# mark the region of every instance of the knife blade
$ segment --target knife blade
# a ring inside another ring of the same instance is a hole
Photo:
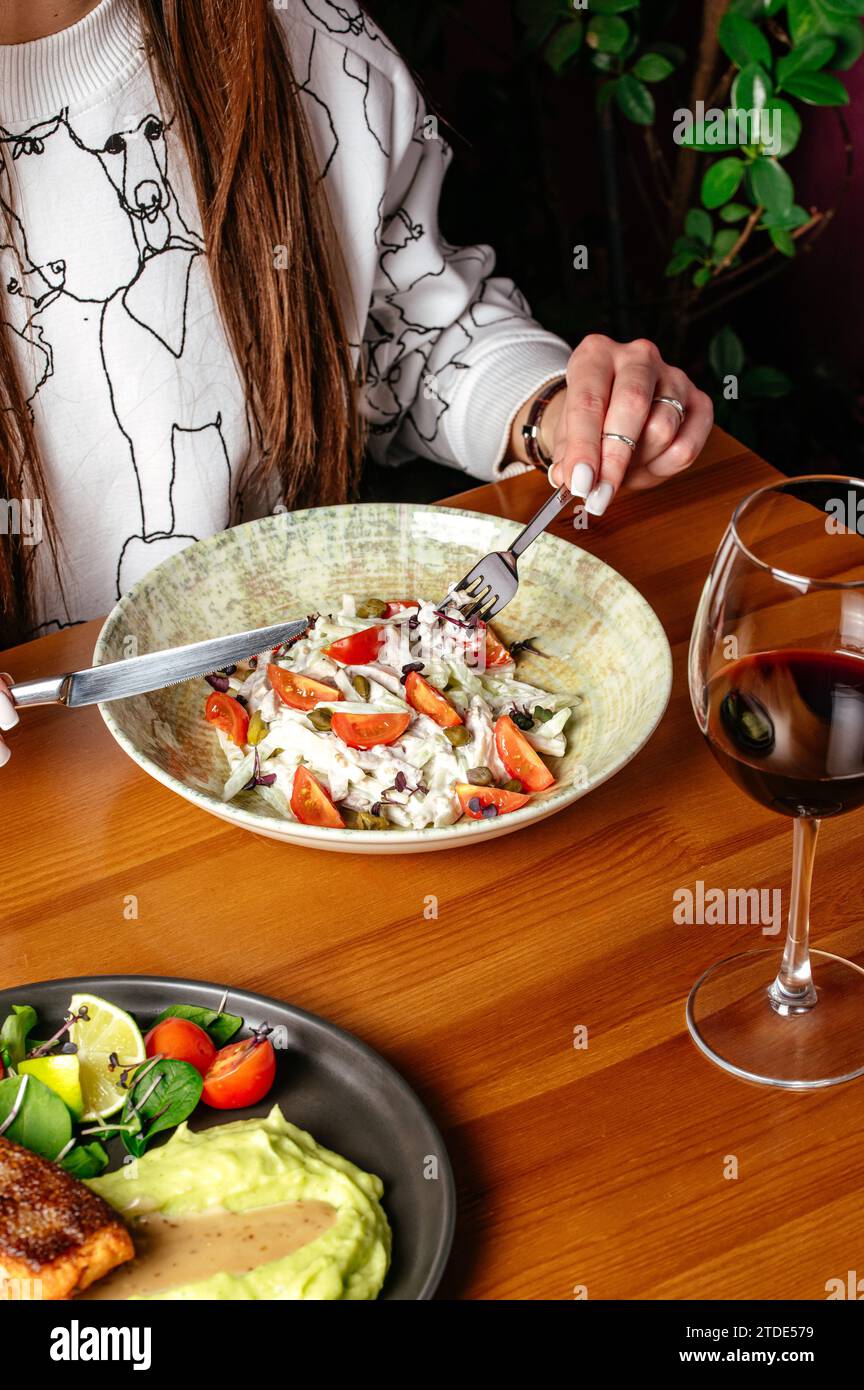
[[[311,619],[294,620],[121,660],[86,669],[13,685],[10,692],[17,707],[55,703],[76,707],[130,697],[211,673],[283,644],[294,642],[308,630]]]

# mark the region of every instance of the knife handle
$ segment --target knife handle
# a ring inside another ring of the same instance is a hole
[[[67,688],[68,674],[58,676],[14,684],[11,688],[10,693],[15,706],[19,708],[31,706],[57,703],[65,704],[67,699]]]

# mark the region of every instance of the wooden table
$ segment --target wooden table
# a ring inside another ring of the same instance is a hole
[[[593,1299],[824,1299],[826,1280],[864,1269],[864,1084],[798,1095],[737,1082],[702,1058],[685,1032],[684,1003],[691,983],[713,960],[763,943],[756,927],[679,927],[672,918],[675,887],[782,887],[786,903],[791,846],[788,823],[751,803],[721,774],[697,733],[686,690],[686,650],[697,596],[735,500],[776,474],[718,430],[695,469],[651,494],[618,498],[607,516],[587,532],[557,527],[613,565],[646,595],[666,627],[676,663],[670,710],[649,745],[622,773],[570,809],[518,835],[464,851],[399,858],[316,854],[245,834],[195,809],[140,772],[111,740],[96,709],[27,711],[13,737],[14,757],[0,775],[6,842],[2,857],[0,986],[77,973],[165,973],[225,981],[277,996],[329,1017],[384,1053],[420,1092],[443,1128],[461,1189],[456,1245],[441,1294],[460,1299],[572,1299],[578,1285]],[[815,876],[815,934],[817,945],[862,960],[860,816],[825,825]],[[0,665],[22,679],[88,664],[100,624],[94,621],[9,652]],[[452,504],[524,520],[538,506],[546,481],[525,476],[459,495]],[[280,929],[236,932],[237,913],[261,884],[272,884],[282,908]],[[439,918],[423,918],[428,893],[439,896]],[[138,898],[138,920],[123,918],[128,894]],[[588,1028],[588,1049],[572,1045],[580,1024]],[[730,1155],[737,1159],[738,1179],[724,1177]]]

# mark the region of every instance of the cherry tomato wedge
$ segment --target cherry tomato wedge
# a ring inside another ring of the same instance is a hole
[[[268,677],[273,688],[284,703],[293,708],[307,710],[324,701],[335,701],[343,698],[339,690],[309,677],[290,672],[274,664],[268,664],[267,669]]]
[[[411,671],[406,679],[405,686],[406,698],[415,710],[430,717],[435,723],[442,727],[452,727],[463,724],[463,719],[447,698],[435,687],[416,671]]]
[[[508,791],[495,787],[456,783],[455,789],[464,813],[471,818],[478,819],[495,818],[487,812],[487,816],[483,816],[483,807],[495,807],[495,816],[521,809],[530,799],[529,795]]]
[[[232,1109],[254,1105],[270,1091],[275,1077],[276,1061],[274,1049],[269,1040],[254,1037],[230,1044],[218,1051],[204,1078],[202,1101],[215,1109]]]
[[[544,763],[539,755],[508,715],[501,715],[495,724],[495,738],[498,754],[511,777],[519,780],[529,792],[539,792],[551,786],[555,780],[554,776]]]
[[[343,664],[368,664],[376,659],[381,638],[381,626],[374,626],[337,640],[324,650],[326,655]]]
[[[384,615],[385,618],[391,618],[402,612],[414,609],[419,608],[419,602],[415,600],[392,600],[387,603]]]
[[[217,1048],[205,1030],[190,1020],[177,1017],[164,1019],[150,1030],[145,1037],[145,1050],[148,1057],[157,1055],[189,1063],[204,1077],[217,1054]]]
[[[248,712],[234,697],[226,693],[214,691],[206,700],[204,714],[206,720],[224,732],[236,745],[243,747],[246,743],[249,721]]]
[[[411,715],[399,713],[349,714],[334,712],[331,726],[333,733],[349,747],[360,749],[368,749],[375,746],[391,744],[401,737],[410,723]]]
[[[513,659],[508,648],[503,644],[490,625],[486,629],[485,652],[485,664],[487,668],[501,667],[513,664]]]
[[[344,829],[344,821],[326,790],[308,769],[299,765],[295,773],[290,804],[292,812],[302,824]]]

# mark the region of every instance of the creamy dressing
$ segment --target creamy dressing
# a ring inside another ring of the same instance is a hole
[[[129,1218],[128,1223],[136,1249],[136,1257],[77,1296],[86,1300],[124,1300],[136,1295],[148,1295],[204,1280],[217,1273],[243,1274],[280,1259],[318,1238],[334,1224],[338,1212],[331,1204],[310,1199],[235,1212],[221,1210],[168,1218],[156,1212]]]

